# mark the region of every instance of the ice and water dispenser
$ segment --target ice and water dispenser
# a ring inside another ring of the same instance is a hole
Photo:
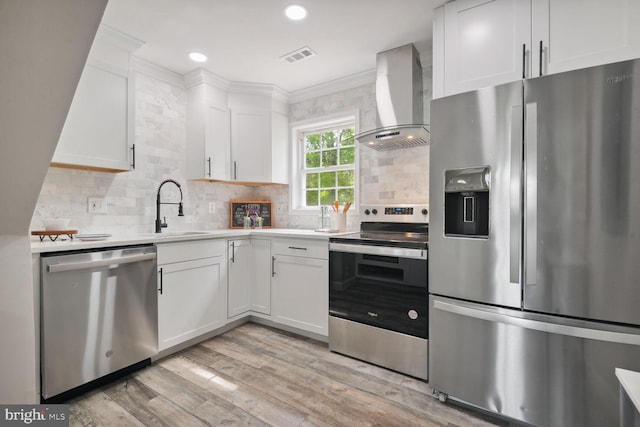
[[[491,179],[489,166],[487,166],[450,170],[445,171],[445,199],[444,214],[445,218],[444,231],[445,236],[462,237],[488,238],[489,230],[489,203]]]

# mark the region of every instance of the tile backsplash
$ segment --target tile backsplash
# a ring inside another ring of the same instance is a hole
[[[429,167],[429,146],[421,146],[381,152],[364,146],[360,150],[360,202],[369,204],[428,203]]]
[[[289,215],[289,186],[283,185],[250,187],[223,183],[214,183],[186,180],[185,137],[186,89],[136,71],[135,115],[136,169],[118,174],[50,167],[42,188],[31,223],[31,230],[43,229],[42,219],[55,217],[72,219],[70,225],[83,233],[106,233],[119,234],[153,232],[156,213],[156,195],[159,185],[164,179],[171,178],[181,183],[184,199],[184,217],[177,217],[177,205],[162,205],[160,215],[167,218],[168,230],[207,229],[229,228],[229,200],[272,200],[274,213],[274,226],[280,228],[317,228],[318,218],[312,215]],[[369,203],[424,203],[428,201],[428,147],[418,147],[381,153],[363,146],[360,152],[360,200]],[[290,122],[302,120],[357,108],[360,112],[360,126],[370,128],[375,122],[375,101],[374,84],[295,103],[290,105]],[[104,198],[107,206],[107,214],[88,214],[88,201],[90,197]],[[165,185],[162,190],[162,201],[179,201],[179,193],[175,186]],[[359,227],[357,215],[349,218],[348,229],[355,229]]]
[[[117,234],[153,232],[156,213],[156,196],[159,184],[165,179],[172,178],[181,184],[184,200],[184,217],[177,217],[177,206],[165,205],[161,206],[161,216],[167,218],[168,230],[207,229],[229,228],[229,200],[271,200],[283,212],[287,212],[287,186],[261,187],[246,187],[232,184],[186,181],[185,134],[186,90],[141,73],[136,73],[135,133],[136,149],[136,170],[115,174],[111,173],[57,168],[50,168],[42,188],[31,223],[31,229],[42,229],[42,219],[53,217],[71,218],[71,226],[78,228],[81,233],[110,233]],[[107,206],[107,214],[88,214],[88,197],[100,197],[105,199]],[[162,190],[162,201],[179,201],[179,192],[175,186],[165,185]],[[285,216],[275,216],[276,227],[290,226]],[[214,213],[209,213],[212,202]]]

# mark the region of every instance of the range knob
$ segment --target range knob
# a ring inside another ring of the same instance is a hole
[[[369,209],[365,209],[364,213],[365,215],[369,215],[370,213]]]
[[[421,212],[422,212],[422,214],[426,215],[428,214],[428,210],[425,208],[423,208]]]
[[[377,209],[372,209],[372,214],[376,215],[378,213]]]

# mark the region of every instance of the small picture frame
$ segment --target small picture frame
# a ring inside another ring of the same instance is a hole
[[[272,201],[230,201],[230,229],[243,228],[244,224],[244,217],[249,216],[252,221],[252,228],[254,228],[257,222],[257,217],[262,217],[262,228],[270,228],[273,226],[272,207]]]

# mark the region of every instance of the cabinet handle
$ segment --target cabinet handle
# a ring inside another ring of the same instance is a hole
[[[231,260],[232,263],[235,263],[235,242],[231,242],[232,253]]]
[[[234,180],[237,180],[237,163],[238,162],[234,161]]]
[[[275,256],[272,256],[272,267],[271,265],[272,271],[272,277],[275,277],[275,260],[276,260]]]
[[[543,50],[544,52],[543,45],[543,41],[541,40],[539,44],[539,76],[542,76],[543,74]]]
[[[308,249],[305,247],[300,247],[290,246],[287,248],[294,250],[302,250],[306,251]]]
[[[132,159],[131,168],[134,169],[135,169],[136,159],[135,155],[136,151],[135,148],[135,144],[132,144],[131,148],[132,154]]]
[[[526,77],[526,44],[523,44],[522,47],[522,78],[525,79]]]
[[[159,275],[160,283],[159,292],[162,296],[163,292],[163,270],[162,266],[159,270]]]
[[[211,157],[209,156],[207,160],[208,166],[208,171],[207,176],[210,177],[211,177]]]

